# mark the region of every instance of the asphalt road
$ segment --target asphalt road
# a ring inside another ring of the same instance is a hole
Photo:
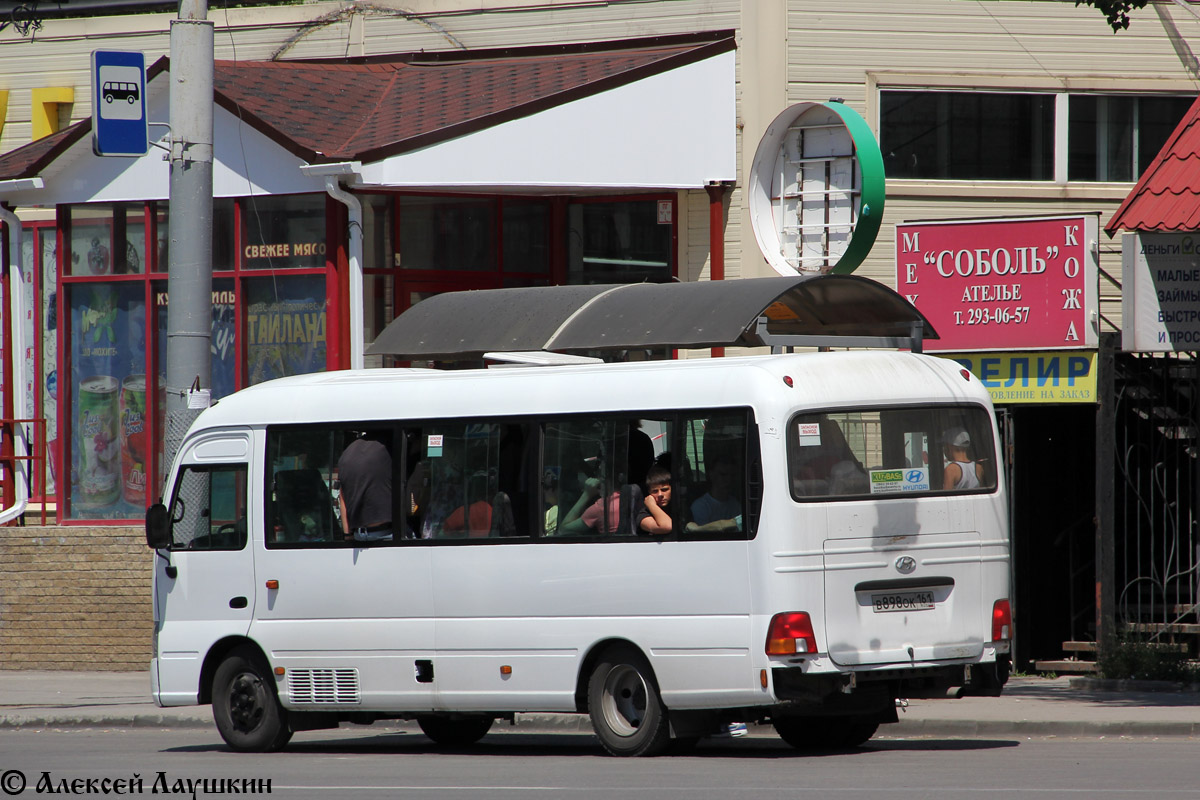
[[[162,794],[204,797],[217,795],[187,781],[208,779],[212,789],[222,780],[270,781],[270,795],[283,798],[403,798],[407,800],[480,800],[484,798],[568,798],[572,800],[677,800],[775,797],[934,798],[1146,798],[1200,798],[1200,744],[1188,738],[1139,739],[900,739],[876,738],[861,750],[815,755],[799,754],[769,734],[704,742],[691,755],[619,760],[604,755],[593,738],[585,734],[492,733],[471,751],[443,751],[415,732],[351,728],[299,734],[284,753],[249,755],[228,752],[215,733],[197,729],[0,730],[0,797],[48,794],[140,795]],[[141,793],[131,782],[141,779]]]

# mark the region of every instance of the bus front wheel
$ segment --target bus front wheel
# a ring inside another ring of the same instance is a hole
[[[240,647],[230,652],[215,672],[212,688],[212,702],[214,719],[221,737],[233,750],[241,752],[268,752],[280,749],[290,740],[292,732],[287,722],[286,712],[279,703],[270,669],[261,655],[252,648]]]
[[[588,710],[595,731],[606,751],[616,756],[652,756],[662,754],[670,744],[670,730],[666,709],[662,702],[649,665],[641,654],[631,648],[613,648],[604,655],[591,674],[588,686]]]
[[[472,745],[484,737],[490,730],[494,721],[492,717],[472,717],[455,719],[451,718],[431,716],[417,717],[418,724],[424,734],[435,743],[446,746],[457,747]]]
[[[852,717],[782,717],[773,720],[772,724],[781,738],[794,748],[809,750],[848,748],[858,747],[867,741],[875,734],[879,723],[875,721]]]

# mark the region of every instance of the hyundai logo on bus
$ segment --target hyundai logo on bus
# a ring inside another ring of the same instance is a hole
[[[914,571],[916,567],[916,562],[914,558],[910,556],[901,556],[896,560],[895,565],[896,570],[903,574],[908,574]]]

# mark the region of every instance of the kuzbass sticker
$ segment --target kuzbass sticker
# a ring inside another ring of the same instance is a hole
[[[929,491],[928,469],[922,468],[870,470],[871,494],[884,494],[923,491]]]

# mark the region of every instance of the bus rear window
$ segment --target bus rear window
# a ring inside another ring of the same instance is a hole
[[[994,491],[998,466],[994,451],[992,416],[983,408],[971,406],[932,406],[797,414],[789,423],[787,440],[789,476],[793,498],[801,500]]]

